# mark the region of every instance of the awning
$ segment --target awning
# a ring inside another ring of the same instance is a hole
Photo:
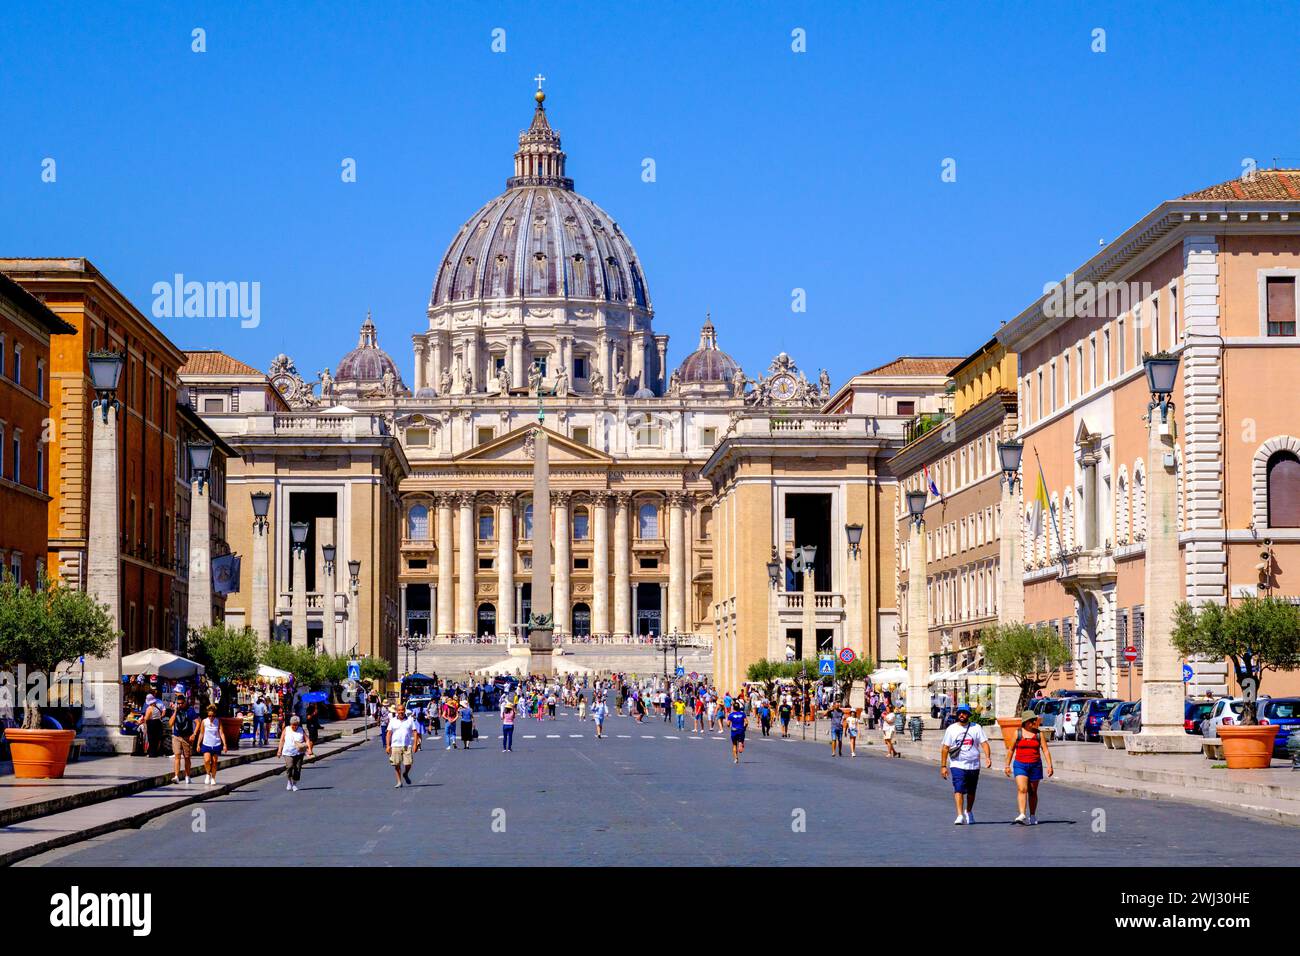
[[[906,669],[900,668],[889,668],[875,671],[869,676],[873,684],[895,684],[907,682],[907,673]]]
[[[270,666],[265,664],[260,664],[257,670],[257,676],[264,679],[275,680],[288,680],[292,677],[291,673]]]
[[[203,665],[155,647],[121,658],[121,674],[126,675],[154,675],[170,680],[204,674]]]

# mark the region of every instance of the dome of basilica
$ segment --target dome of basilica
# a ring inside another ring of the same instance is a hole
[[[728,354],[718,348],[715,328],[708,317],[702,329],[699,348],[684,359],[676,373],[677,380],[683,385],[704,384],[730,384],[740,367]]]
[[[368,312],[366,318],[361,327],[358,346],[347,354],[340,360],[334,377],[335,381],[364,383],[381,382],[387,372],[392,372],[395,382],[401,383],[400,372],[392,358],[378,346],[376,328]]]
[[[648,310],[650,301],[644,274],[633,246],[609,213],[573,190],[573,180],[564,176],[565,154],[561,151],[559,135],[548,123],[543,102],[545,96],[539,91],[532,125],[520,134],[514,175],[507,180],[507,191],[486,204],[464,223],[444,255],[433,286],[430,308],[477,300],[530,297],[587,300],[631,305]]]

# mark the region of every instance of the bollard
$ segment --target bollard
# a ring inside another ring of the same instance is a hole
[[[1291,731],[1287,738],[1286,747],[1290,754],[1292,759],[1292,771],[1300,771],[1300,728]]]
[[[921,717],[917,716],[912,716],[908,722],[908,728],[913,742],[918,742],[922,740],[923,725],[923,721]]]

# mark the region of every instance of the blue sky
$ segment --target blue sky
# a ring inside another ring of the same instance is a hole
[[[19,2],[0,10],[0,187],[0,256],[87,256],[147,314],[154,283],[172,278],[261,283],[261,325],[244,329],[236,319],[159,319],[160,326],[182,348],[219,347],[262,369],[282,350],[310,377],[350,349],[367,308],[373,310],[381,340],[411,380],[410,334],[420,330],[437,264],[460,224],[505,186],[518,133],[530,120],[534,73],[545,73],[550,121],[561,131],[576,187],[615,216],[637,247],[674,365],[695,347],[705,311],[712,311],[722,345],[753,375],[784,349],[810,373],[825,365],[835,382],[901,353],[962,355],[981,345],[1005,319],[1163,200],[1240,174],[1243,158],[1300,157],[1293,111],[1294,5],[1104,4],[590,3],[342,3],[51,4]],[[357,183],[340,181],[343,158],[356,158]],[[190,52],[193,28],[206,30],[207,53]],[[806,289],[807,312],[791,312],[792,289]],[[791,52],[793,29],[806,30],[807,53]],[[643,158],[656,160],[657,182],[641,181]],[[506,30],[506,53],[491,52],[493,29]],[[945,158],[956,159],[956,182],[940,180]],[[1105,29],[1106,52],[1092,53],[1094,28]],[[56,160],[56,182],[41,182],[46,157]]]

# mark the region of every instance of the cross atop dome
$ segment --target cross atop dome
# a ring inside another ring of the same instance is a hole
[[[561,148],[560,136],[550,125],[547,119],[544,104],[546,96],[541,86],[547,78],[540,72],[533,78],[538,87],[534,95],[536,106],[530,127],[519,134],[519,148],[515,155],[515,173],[507,181],[507,188],[526,186],[553,186],[568,190],[573,190],[573,181],[565,176],[565,155]]]

